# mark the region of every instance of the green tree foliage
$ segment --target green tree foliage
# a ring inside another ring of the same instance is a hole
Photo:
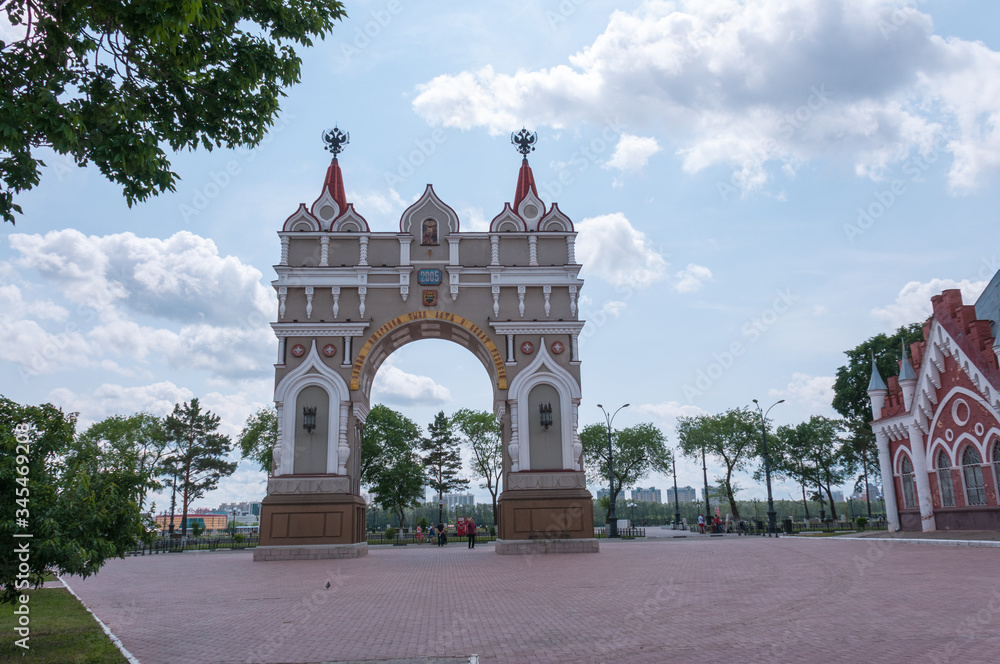
[[[437,493],[440,502],[444,494],[467,488],[469,483],[468,479],[460,478],[461,459],[459,445],[454,434],[452,423],[441,410],[435,417],[434,422],[428,425],[428,437],[423,438],[420,446],[423,461],[428,473],[428,485]]]
[[[793,426],[785,425],[778,427],[773,436],[769,436],[769,450],[773,476],[790,478],[800,484],[802,493],[802,502],[806,518],[810,517],[806,492],[808,486],[815,486],[815,471],[811,459],[812,435],[813,431],[808,422]],[[759,480],[762,474],[759,470],[754,477]]]
[[[672,456],[666,445],[665,435],[651,423],[641,423],[632,427],[612,432],[611,436],[613,476],[612,496],[616,499],[624,486],[633,486],[651,472],[669,472]],[[585,427],[579,435],[583,450],[584,465],[591,483],[600,486],[606,483],[609,477],[608,440],[607,428],[601,424],[592,424]]]
[[[270,474],[273,468],[273,452],[278,440],[277,419],[277,411],[273,406],[260,409],[248,417],[237,440],[243,458],[252,460],[259,465],[263,472]]]
[[[874,435],[869,425],[874,419],[867,391],[871,375],[872,355],[883,379],[898,375],[901,350],[904,342],[908,349],[910,344],[923,339],[921,322],[899,328],[893,335],[878,334],[868,339],[853,349],[845,351],[849,363],[837,369],[834,387],[833,407],[844,419],[844,426],[848,433],[845,454],[852,456],[856,465],[863,468],[867,463],[870,481],[879,475],[878,453]]]
[[[122,459],[136,458],[136,472],[147,479],[145,490],[139,501],[140,508],[144,508],[146,492],[159,490],[163,486],[157,479],[158,468],[164,457],[167,447],[166,433],[163,419],[147,413],[139,413],[127,417],[115,415],[94,424],[81,436],[82,440],[108,446]]]
[[[419,505],[425,484],[422,462],[415,450],[421,439],[419,427],[409,419],[379,403],[370,410],[362,434],[361,457],[361,483],[369,489],[375,503],[396,516],[401,529],[404,525],[406,508]]]
[[[461,409],[452,416],[451,421],[472,453],[472,475],[483,480],[481,487],[488,490],[492,498],[493,514],[493,523],[497,523],[497,498],[502,470],[502,438],[500,424],[492,413],[484,411],[472,411],[468,409]]]
[[[47,148],[83,166],[92,161],[106,178],[122,186],[128,205],[175,187],[177,175],[171,171],[166,150],[258,145],[277,115],[284,88],[299,81],[301,61],[292,46],[311,46],[313,38],[323,38],[345,14],[342,3],[332,0],[305,0],[294,2],[197,1],[41,2],[23,1],[4,2],[1,11],[20,36],[0,46],[0,213],[10,223],[21,209],[13,197],[39,183],[40,150]]]
[[[182,536],[186,535],[188,508],[191,503],[217,487],[220,479],[230,475],[235,471],[237,463],[225,459],[233,444],[228,436],[217,433],[220,418],[209,411],[202,411],[198,399],[194,398],[188,403],[175,405],[172,414],[166,418],[165,427],[170,445],[170,449],[162,465],[162,475],[169,477],[166,484],[173,487],[175,482],[182,499]]]
[[[681,449],[686,456],[696,458],[704,452],[725,466],[725,476],[716,479],[722,485],[734,519],[738,521],[740,517],[735,495],[736,491],[732,478],[734,472],[745,471],[751,460],[760,456],[761,436],[760,419],[757,413],[747,408],[735,408],[720,414],[678,418],[677,431]]]
[[[205,529],[204,520],[195,518],[190,520],[191,532],[194,537],[200,537],[204,533]]]
[[[47,404],[40,406],[20,405],[0,396],[0,491],[5,498],[0,503],[0,545],[6,553],[0,557],[0,601],[11,603],[19,591],[41,582],[46,569],[86,577],[96,573],[109,558],[122,557],[141,539],[149,536],[153,523],[142,513],[140,502],[150,482],[149,469],[135,448],[103,444],[94,436],[75,436],[76,417]],[[28,561],[22,561],[12,552],[27,545]],[[14,538],[15,533],[31,533],[31,538]],[[25,575],[18,568],[21,562],[27,563],[28,571]]]

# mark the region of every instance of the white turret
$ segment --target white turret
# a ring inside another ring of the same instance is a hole
[[[872,360],[871,364],[872,368],[870,382],[867,391],[871,402],[873,417],[873,421],[880,419],[885,400],[888,393],[888,389],[878,370],[872,353]]]

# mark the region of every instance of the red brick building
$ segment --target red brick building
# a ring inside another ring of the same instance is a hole
[[[898,376],[890,376],[887,386],[874,366],[868,391],[876,419],[871,424],[877,440],[890,530],[1000,529],[1000,372],[997,327],[1000,322],[1000,272],[997,273],[975,305],[964,305],[960,290],[948,290],[932,298],[933,314],[923,327],[924,340],[910,345],[908,359],[904,348]]]

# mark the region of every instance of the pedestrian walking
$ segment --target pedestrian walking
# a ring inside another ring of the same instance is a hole
[[[466,530],[468,538],[468,548],[473,549],[475,545],[476,529],[476,525],[473,519],[469,519],[466,524]]]
[[[700,535],[705,533],[705,520],[703,515],[699,513],[698,520],[698,526]]]

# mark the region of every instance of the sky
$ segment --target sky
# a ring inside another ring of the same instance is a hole
[[[276,233],[301,202],[311,203],[319,193],[329,160],[320,136],[335,125],[352,136],[340,160],[349,200],[375,231],[390,231],[428,183],[459,215],[463,230],[482,231],[513,197],[520,158],[508,137],[523,126],[539,134],[530,162],[542,200],[559,204],[578,230],[577,258],[583,264],[580,427],[605,421],[597,403],[616,409],[615,429],[651,421],[676,445],[675,418],[778,402],[769,415],[775,426],[831,415],[832,381],[848,350],[870,337],[928,317],[931,295],[957,287],[971,304],[999,268],[995,214],[1000,204],[1000,5],[984,0],[767,0],[635,3],[582,0],[476,3],[346,2],[349,17],[303,56],[302,81],[288,90],[279,119],[257,148],[171,153],[178,188],[131,208],[98,171],[49,153],[40,186],[19,198],[25,214],[0,232],[0,393],[20,403],[49,403],[80,414],[81,428],[112,414],[166,413],[193,396],[222,418],[221,431],[235,438],[249,414],[271,403],[277,343],[270,329],[278,308],[271,283],[281,250]],[[371,402],[383,402],[426,427],[438,410],[492,409],[487,371],[468,351],[447,342],[427,340],[397,350],[377,375]],[[263,498],[264,474],[245,464],[194,506]],[[679,485],[701,486],[701,463],[681,457],[677,467]],[[744,473],[739,498],[763,498],[765,490]],[[793,498],[798,487],[778,480],[774,497]],[[666,489],[672,480],[655,474],[638,484]],[[709,461],[709,480],[721,469]]]

